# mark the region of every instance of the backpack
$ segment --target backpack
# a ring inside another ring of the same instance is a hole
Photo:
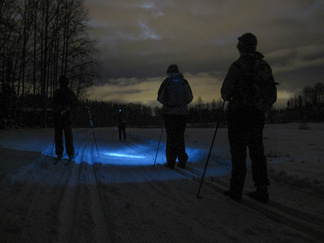
[[[240,81],[236,88],[236,95],[237,99],[241,101],[244,106],[256,108],[261,111],[267,111],[271,109],[272,105],[276,102],[277,98],[277,90],[276,85],[279,85],[274,80],[270,66],[266,62],[262,60],[257,60],[250,64],[249,64],[247,68],[243,68],[242,65],[236,65],[241,72],[241,76]]]
[[[160,96],[159,94],[158,100],[163,104],[169,107],[179,107],[187,104],[191,102],[192,98],[189,98],[193,95],[189,95],[191,91],[187,81],[183,78],[182,74],[178,73],[175,73],[170,76],[166,81],[166,83],[162,90]]]

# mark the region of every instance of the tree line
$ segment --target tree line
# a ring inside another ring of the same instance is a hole
[[[302,92],[295,94],[292,98],[287,101],[287,107],[285,111],[286,119],[289,121],[313,121],[320,122],[324,121],[324,83],[318,83],[313,86],[307,86],[303,88]]]
[[[117,118],[119,110],[125,112],[127,119],[127,126],[132,127],[163,127],[163,118],[161,106],[152,107],[147,105],[137,104],[130,103],[126,104],[110,102],[103,102],[80,99],[74,112],[73,127],[78,128],[90,127],[90,120],[89,111],[91,116],[94,127],[109,127],[117,125]],[[266,115],[267,123],[310,122],[324,122],[324,84],[318,83],[312,87],[308,86],[288,100],[286,107],[278,109],[272,108]],[[214,127],[219,118],[221,127],[226,127],[227,121],[226,111],[222,110],[222,100],[214,100],[210,103],[205,103],[201,97],[198,97],[197,101],[189,105],[188,118],[188,126],[193,127]],[[24,97],[24,108],[21,112],[20,120],[17,121],[17,125],[23,127],[41,127],[42,121],[42,110],[29,108],[35,106],[39,108],[42,106],[40,97],[31,94]],[[53,120],[52,99],[49,99],[49,103],[47,121],[48,127],[53,127]]]
[[[41,121],[42,126],[46,126],[49,107],[53,93],[58,87],[58,80],[60,75],[64,75],[70,78],[70,86],[80,99],[85,89],[93,84],[98,72],[98,68],[96,42],[88,37],[88,17],[83,0],[0,0],[0,74],[1,96],[1,117],[16,121],[19,117],[22,108],[26,107],[25,102],[34,101],[29,107],[35,111],[41,108],[42,112]]]
[[[278,109],[273,107],[266,114],[266,123],[312,122],[324,122],[324,84],[318,83],[312,87],[308,86],[288,100],[286,107]],[[108,102],[83,101],[81,107],[86,107],[86,104],[90,102],[90,110],[93,117],[93,124],[98,127],[113,126],[117,125],[116,119],[119,109],[123,109],[127,115],[127,125],[131,127],[161,127],[163,124],[163,118],[161,106],[150,107],[150,106],[138,104],[123,104]],[[220,127],[226,127],[227,119],[226,110],[222,110],[223,99],[214,100],[210,103],[205,103],[201,97],[198,97],[195,103],[189,105],[188,114],[188,126],[193,127],[215,127],[216,122],[220,119]],[[89,117],[86,109],[83,109],[83,119],[76,119],[77,127],[89,127]],[[80,117],[81,112],[78,112]]]
[[[126,104],[110,102],[102,102],[85,100],[79,102],[78,108],[75,111],[74,127],[90,127],[90,120],[89,112],[90,112],[94,127],[102,127],[117,126],[117,118],[119,110],[122,110],[126,115],[127,127],[163,127],[163,118],[161,105],[153,107],[146,105],[130,103]],[[188,123],[194,127],[204,127],[213,126],[215,122],[220,116],[223,118],[223,112],[221,111],[222,103],[221,99],[217,101],[213,100],[212,104],[197,103],[189,106]],[[199,100],[202,102],[201,97]]]
[[[288,100],[286,107],[280,108],[271,107],[273,108],[266,113],[266,123],[284,123],[297,122],[301,123],[310,122],[324,122],[324,83],[317,83],[312,86],[307,86],[303,88],[301,92],[295,93],[293,97]],[[189,108],[189,122],[190,122],[199,126],[208,126],[208,124],[215,123],[220,115],[223,114],[225,115],[221,119],[223,125],[226,126],[227,119],[226,115],[226,111],[223,113],[219,113],[222,101],[218,99],[217,103],[214,99],[211,104],[207,103],[204,103],[201,97],[198,98],[195,104]],[[215,109],[216,106],[219,109]]]

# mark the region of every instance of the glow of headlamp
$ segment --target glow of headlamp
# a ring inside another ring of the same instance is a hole
[[[145,156],[135,155],[131,155],[120,153],[108,153],[105,155],[117,157],[132,158],[140,159],[145,158]]]

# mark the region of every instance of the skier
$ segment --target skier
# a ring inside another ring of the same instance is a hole
[[[13,126],[15,121],[11,118],[13,117],[12,111],[13,113],[13,108],[17,100],[17,98],[15,94],[14,88],[12,87],[7,83],[3,83],[1,88],[2,92],[0,94],[0,129],[5,129],[7,125],[8,126]]]
[[[122,141],[122,136],[123,138],[123,140],[126,141],[126,130],[125,132],[126,126],[126,115],[123,109],[120,108],[118,112],[117,118],[118,126],[119,136],[119,140]]]
[[[223,83],[221,90],[221,96],[225,101],[229,101],[228,110],[228,133],[232,162],[232,169],[230,183],[230,189],[224,192],[225,195],[230,197],[236,201],[240,201],[242,197],[242,192],[246,174],[246,151],[249,147],[249,154],[251,159],[253,180],[256,187],[256,191],[249,194],[254,199],[264,202],[268,202],[268,189],[269,183],[266,158],[264,154],[263,135],[263,129],[265,122],[265,111],[261,109],[255,104],[256,100],[250,99],[253,97],[251,80],[255,76],[260,79],[268,79],[274,82],[270,66],[263,60],[264,56],[260,53],[256,51],[257,39],[252,33],[247,33],[238,38],[238,43],[237,47],[241,57],[231,65]],[[276,89],[274,96],[271,100],[270,106],[275,102],[276,96]]]
[[[59,80],[60,88],[54,92],[53,98],[54,106],[54,115],[55,137],[55,151],[58,160],[62,158],[64,149],[63,148],[63,132],[64,130],[65,141],[65,145],[66,151],[69,157],[70,162],[74,157],[74,150],[72,128],[72,116],[71,111],[76,107],[77,103],[77,99],[74,93],[68,86],[69,82],[68,78],[64,76],[60,76]]]
[[[164,123],[167,135],[166,154],[167,161],[166,166],[173,169],[175,166],[176,158],[179,161],[178,166],[182,168],[186,168],[186,163],[188,159],[188,156],[185,150],[184,134],[186,127],[188,111],[187,105],[193,100],[193,95],[189,83],[185,80],[183,76],[179,71],[177,65],[170,65],[166,72],[168,76],[163,82],[160,87],[158,92],[158,96],[157,100],[163,105],[162,109],[162,113],[164,117]]]

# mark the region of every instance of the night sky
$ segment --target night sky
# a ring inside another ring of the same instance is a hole
[[[101,101],[130,102],[151,105],[159,105],[156,100],[158,88],[166,76],[166,69],[171,64],[177,64],[191,86],[194,96],[194,103],[200,95],[204,102],[220,99],[220,88],[229,67],[239,56],[236,46],[238,37],[247,32],[251,32],[257,36],[258,42],[257,50],[265,55],[265,60],[272,66],[274,77],[279,84],[277,107],[286,106],[287,99],[307,85],[313,85],[319,82],[324,82],[324,1],[296,0],[228,0],[224,1],[206,0],[125,0],[118,1],[108,0],[88,0],[84,2],[89,12],[91,30],[90,36],[98,40],[99,58],[102,63],[100,67],[100,77],[95,86],[88,90],[88,98]]]

